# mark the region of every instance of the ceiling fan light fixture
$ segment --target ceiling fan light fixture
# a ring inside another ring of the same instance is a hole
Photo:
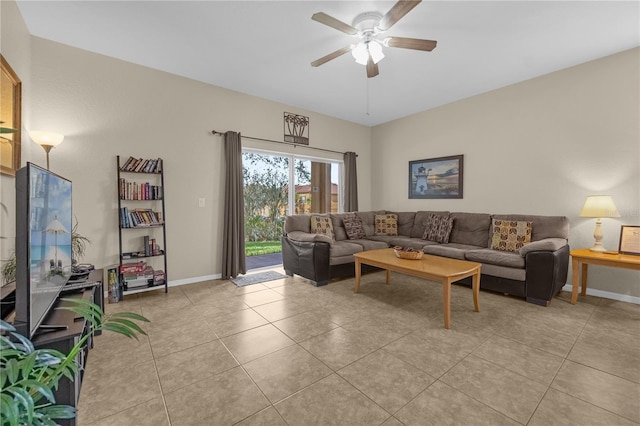
[[[374,63],[376,64],[385,57],[384,53],[383,52],[382,46],[378,41],[374,40],[373,40],[368,43],[368,49]]]
[[[358,64],[365,65],[367,64],[369,52],[368,52],[366,44],[364,42],[360,42],[354,47],[352,51],[352,55]]]

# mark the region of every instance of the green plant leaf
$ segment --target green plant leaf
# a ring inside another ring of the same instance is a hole
[[[0,319],[0,331],[5,332],[15,332],[16,330],[14,326],[10,324],[5,321]]]
[[[120,312],[111,314],[110,315],[111,318],[127,318],[140,321],[146,322],[150,322],[150,320],[143,316],[142,315],[130,312]]]
[[[132,321],[124,318],[111,318],[108,323],[116,323],[121,324],[125,326],[138,332],[138,333],[146,335],[144,331],[139,325]]]
[[[19,341],[22,345],[25,351],[26,352],[30,353],[34,351],[35,350],[33,345],[31,341],[27,338],[19,333],[11,332],[11,335]]]
[[[19,377],[20,372],[20,368],[18,360],[14,359],[9,359],[5,365],[5,369],[7,373],[9,383],[13,384],[16,383]]]
[[[32,379],[30,380],[23,380],[23,386],[28,389],[31,389],[37,392],[48,401],[51,403],[55,403],[55,398],[53,393],[50,387],[44,384],[37,380]]]
[[[29,392],[22,388],[16,388],[14,387],[7,390],[8,393],[12,394],[14,398],[14,402],[17,402],[19,406],[24,407],[22,411],[26,414],[28,424],[31,424],[33,419],[34,406],[34,402],[32,397]]]
[[[20,413],[19,415],[18,405],[14,403],[13,398],[7,393],[3,392],[0,396],[0,416],[8,420],[6,423],[3,419],[2,426],[7,425],[15,426],[19,425],[19,421]]]
[[[106,323],[102,325],[102,329],[114,332],[120,334],[124,335],[130,338],[136,338],[137,340],[137,335],[131,330],[128,328],[120,324],[114,323]]]
[[[67,405],[51,405],[37,409],[40,413],[45,414],[51,418],[56,419],[70,419],[76,417],[76,410],[74,407]]]

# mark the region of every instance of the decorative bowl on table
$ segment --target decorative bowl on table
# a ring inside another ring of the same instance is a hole
[[[417,250],[410,248],[404,248],[400,246],[396,246],[394,249],[394,253],[398,258],[412,260],[418,260],[422,258],[424,254],[422,250]]]

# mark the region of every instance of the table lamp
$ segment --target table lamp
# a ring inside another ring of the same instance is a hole
[[[64,135],[59,134],[45,131],[30,131],[29,134],[30,138],[37,143],[42,146],[46,153],[47,166],[47,170],[49,170],[49,154],[50,150],[61,143],[64,139]]]
[[[594,246],[589,250],[596,252],[604,252],[606,251],[602,244],[603,234],[601,227],[602,222],[601,218],[606,217],[621,217],[611,197],[607,195],[596,195],[587,197],[579,216],[581,217],[596,218],[596,225],[594,233]]]

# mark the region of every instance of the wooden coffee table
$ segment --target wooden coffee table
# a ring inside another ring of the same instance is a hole
[[[355,293],[359,292],[361,276],[361,263],[381,268],[386,270],[386,285],[390,280],[390,271],[397,272],[430,280],[441,282],[443,287],[444,323],[446,329],[450,329],[450,313],[451,283],[471,276],[473,296],[475,311],[479,312],[479,292],[481,264],[474,262],[460,260],[425,254],[422,259],[414,260],[400,259],[395,256],[393,249],[384,249],[372,250],[354,254],[355,260]]]

